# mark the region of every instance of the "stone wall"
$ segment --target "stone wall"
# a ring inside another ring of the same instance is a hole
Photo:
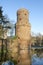
[[[21,9],[17,11],[17,17],[16,30],[16,35],[21,39],[29,40],[29,39],[31,35],[30,32],[31,34],[31,26],[29,22],[28,15],[28,11],[25,9]]]
[[[29,22],[28,16],[29,12],[25,9],[19,9],[17,12],[17,17],[16,30],[16,36],[18,37],[19,49],[20,47],[19,54],[19,61],[18,65],[30,65],[30,48],[29,50],[30,44],[31,32],[31,26]]]

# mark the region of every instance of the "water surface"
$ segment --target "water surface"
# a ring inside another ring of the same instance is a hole
[[[37,55],[33,55],[32,58],[32,65],[43,65],[43,58],[38,57]]]

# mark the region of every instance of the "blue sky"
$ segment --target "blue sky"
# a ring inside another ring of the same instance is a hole
[[[15,22],[13,22],[14,24],[17,20],[17,18],[16,14],[18,9],[23,8],[27,9],[30,13],[29,17],[30,15],[29,19],[31,24],[31,31],[35,33],[42,33],[43,35],[43,0],[0,0],[0,6],[4,7],[3,8],[4,13],[3,11],[4,16],[6,14],[7,14],[9,18],[13,21]]]

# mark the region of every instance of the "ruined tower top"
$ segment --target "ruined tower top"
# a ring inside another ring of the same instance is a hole
[[[27,21],[29,20],[28,16],[29,18],[29,14],[28,10],[21,8],[23,9],[19,9],[17,12],[17,22],[20,21],[25,21],[23,20]]]
[[[23,9],[19,9],[17,12],[19,15],[20,12],[29,13],[27,9],[21,8]]]

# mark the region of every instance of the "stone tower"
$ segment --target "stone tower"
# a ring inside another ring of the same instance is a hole
[[[31,32],[31,25],[30,25],[28,17],[29,17],[28,14],[29,14],[28,10],[24,9],[19,9],[17,12],[17,17],[16,30],[16,34],[18,38],[19,48],[19,61],[18,65],[30,65],[30,48],[29,50],[30,44]]]

